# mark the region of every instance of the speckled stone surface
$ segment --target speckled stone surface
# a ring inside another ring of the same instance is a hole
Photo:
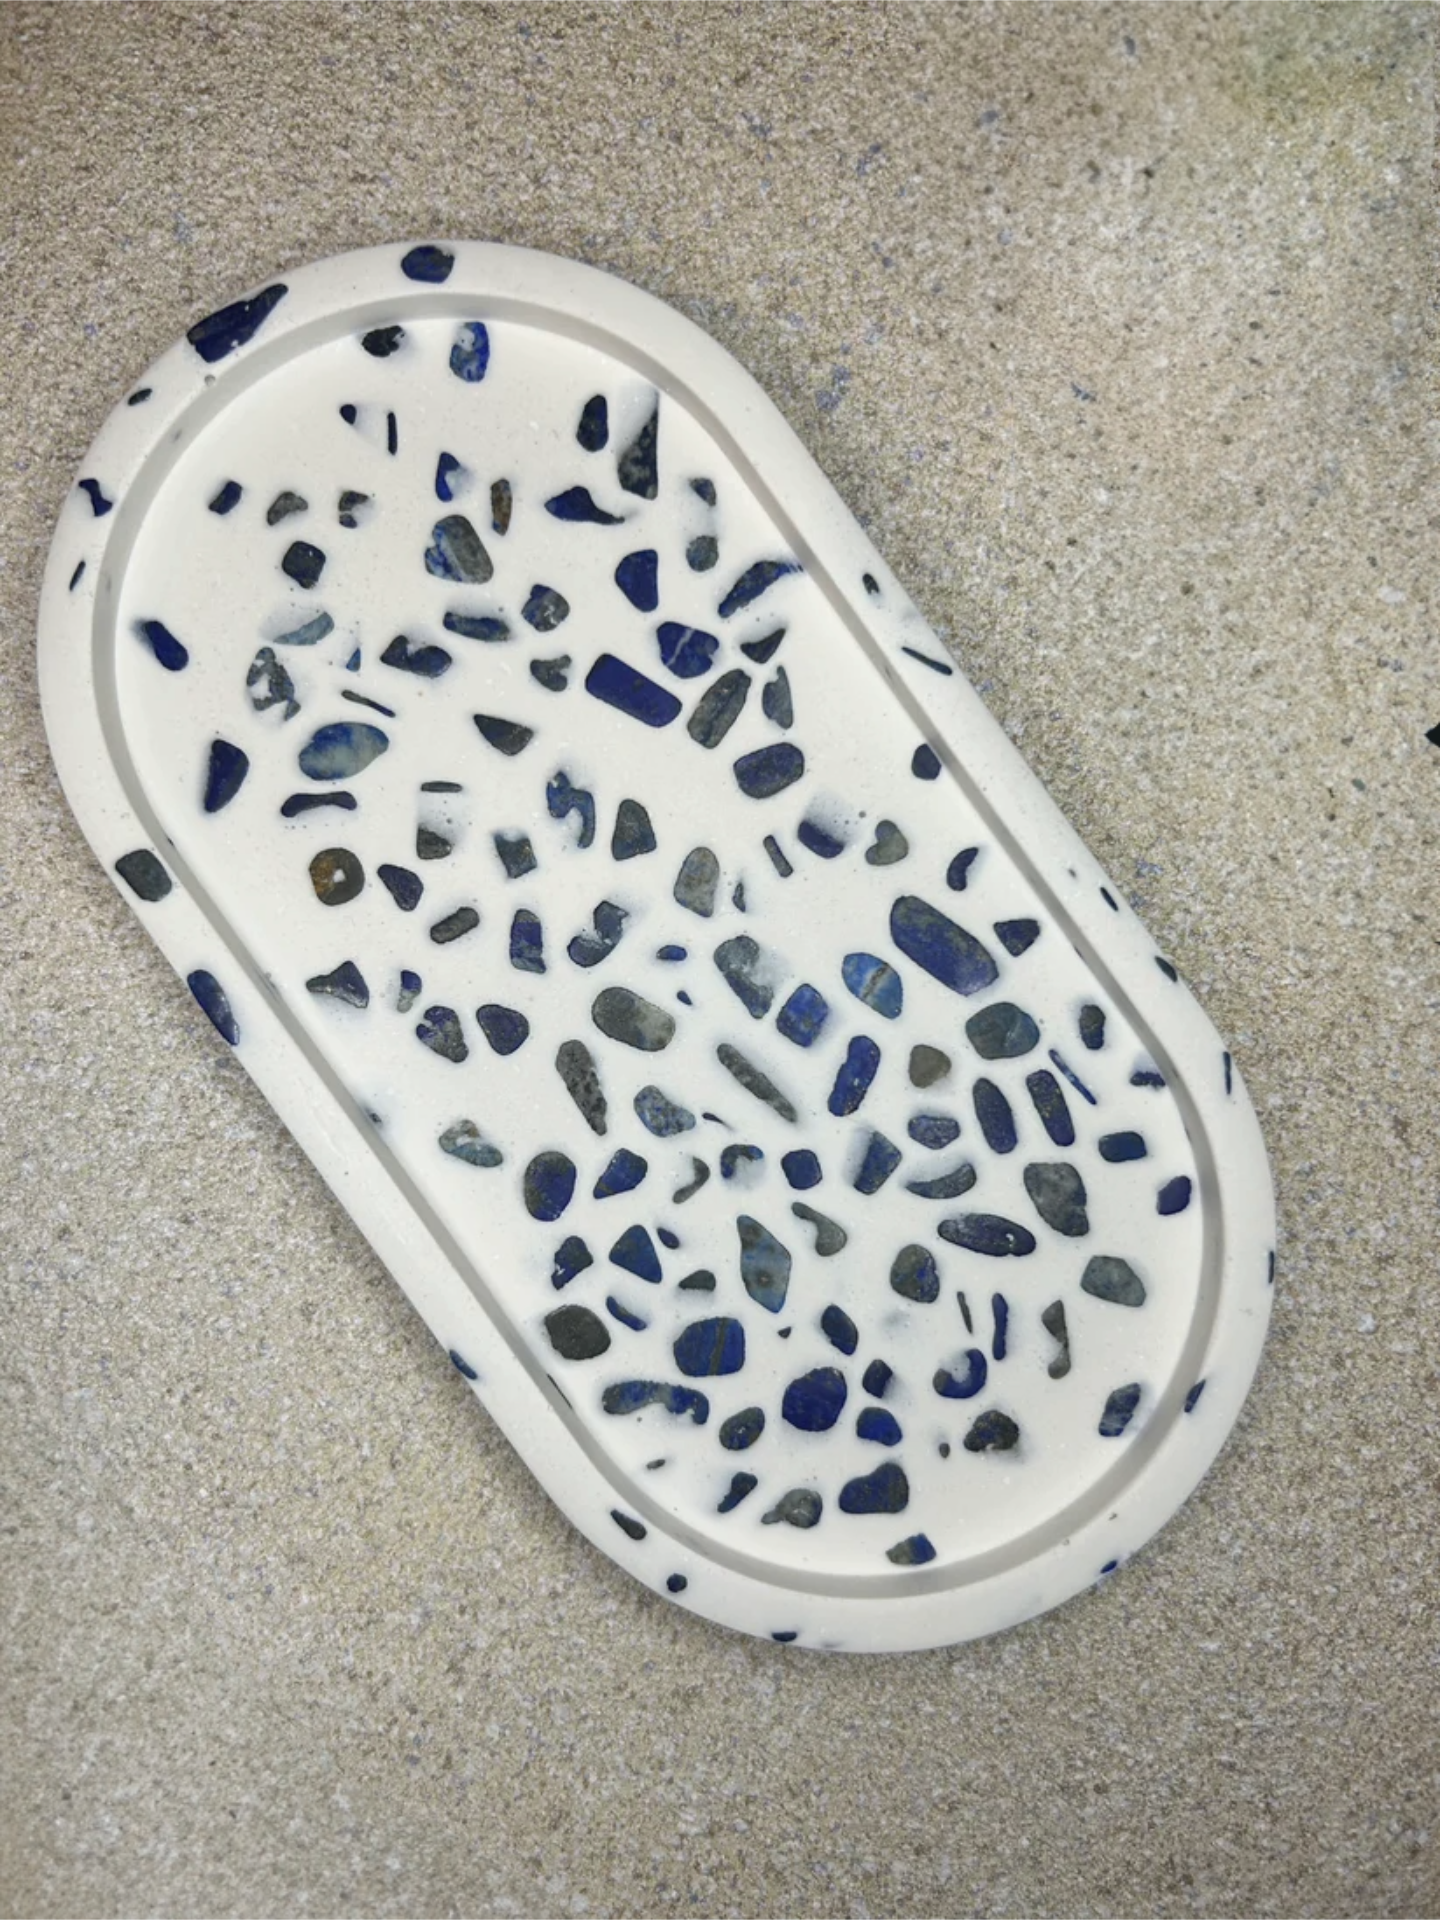
[[[1421,7],[192,7],[7,7],[0,16],[6,371],[0,475],[0,1208],[5,1338],[0,1348],[0,1907],[8,1914],[1431,1914],[1440,1909],[1436,1613],[1437,849],[1440,655],[1434,631],[1430,152],[1434,13]],[[35,699],[31,636],[49,529],[82,450],[125,383],[202,312],[293,264],[348,247],[439,231],[574,253],[663,295],[713,332],[765,384],[1234,1045],[1267,1129],[1282,1205],[1281,1264],[1271,1341],[1245,1420],[1200,1493],[1146,1552],[1092,1595],[995,1641],[926,1656],[833,1661],[738,1639],[653,1600],[581,1542],[548,1504],[245,1079],[81,843],[51,772]]]

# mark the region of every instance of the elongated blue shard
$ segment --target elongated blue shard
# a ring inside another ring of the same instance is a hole
[[[1073,1121],[1062,1091],[1054,1076],[1048,1070],[1042,1069],[1027,1075],[1026,1084],[1037,1113],[1053,1143],[1064,1148],[1073,1145],[1075,1138]]]
[[[1000,1088],[987,1078],[981,1077],[973,1085],[972,1096],[977,1118],[988,1147],[997,1154],[1007,1154],[1016,1148],[1018,1137],[1013,1111],[1007,1098]]]
[[[906,1190],[920,1198],[932,1200],[946,1200],[960,1197],[976,1185],[977,1175],[974,1166],[968,1162],[962,1161],[946,1173],[927,1179],[906,1181]]]
[[[640,612],[653,612],[658,605],[658,552],[654,549],[645,549],[626,555],[616,567],[614,576],[616,583],[633,606]]]
[[[1036,1246],[1035,1236],[1024,1226],[1000,1216],[985,1214],[970,1214],[942,1220],[938,1228],[940,1237],[965,1250],[994,1257],[1021,1257],[1034,1253]]]
[[[208,813],[218,812],[233,800],[247,776],[250,764],[248,756],[240,747],[217,737],[211,744],[203,800],[204,810]]]
[[[251,298],[235,302],[208,315],[188,329],[186,337],[206,364],[213,364],[250,341],[288,290],[284,284],[275,283]]]
[[[741,1278],[750,1297],[767,1310],[777,1313],[783,1308],[787,1296],[791,1270],[791,1257],[787,1248],[759,1221],[742,1214],[736,1221],[740,1242]]]
[[[158,663],[169,672],[180,672],[189,664],[189,652],[163,623],[157,620],[145,620],[137,623],[137,631],[150,647]]]
[[[94,517],[99,518],[109,513],[115,504],[113,500],[105,495],[98,480],[91,476],[80,480],[77,484],[79,489],[87,494],[91,504]]]
[[[854,1113],[860,1106],[874,1078],[880,1064],[880,1048],[869,1036],[860,1035],[850,1041],[845,1059],[840,1066],[827,1104],[829,1112],[836,1117],[843,1117]]]
[[[443,284],[448,278],[454,266],[454,254],[444,247],[428,244],[421,244],[410,249],[402,258],[401,269],[408,279],[425,284]]]
[[[783,791],[802,777],[805,770],[805,759],[802,751],[791,742],[777,742],[742,756],[734,763],[734,774],[740,790],[752,799],[767,799]]]
[[[1107,1398],[1098,1427],[1099,1436],[1109,1438],[1118,1437],[1126,1431],[1138,1407],[1142,1391],[1139,1383],[1132,1383],[1114,1389]]]
[[[577,485],[545,500],[545,509],[551,516],[562,521],[576,523],[589,523],[606,526],[620,524],[623,516],[612,514],[601,508],[594,500],[588,488]]]
[[[187,983],[195,999],[218,1032],[232,1046],[238,1045],[240,1032],[227,996],[213,974],[202,968],[187,975]]]
[[[792,560],[763,560],[753,564],[738,578],[720,603],[718,610],[720,617],[727,618],[759,598],[777,581],[783,577],[801,570],[798,563]]]
[[[902,896],[894,903],[890,918],[890,935],[899,949],[934,978],[961,995],[972,995],[993,983],[998,976],[998,966],[988,951],[976,937],[917,896]]]
[[[477,383],[485,377],[490,357],[490,343],[488,331],[483,322],[474,321],[463,324],[451,349],[449,361],[450,369],[456,377],[467,383]]]
[[[434,644],[412,644],[405,635],[401,634],[394,637],[380,655],[381,664],[425,678],[434,679],[444,674],[452,664],[452,657],[446,649]]]
[[[674,695],[612,654],[602,653],[592,665],[585,682],[586,692],[651,727],[658,728],[670,724],[681,711],[681,701]]]

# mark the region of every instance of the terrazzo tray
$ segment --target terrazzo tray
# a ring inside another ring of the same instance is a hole
[[[1243,1405],[1271,1305],[1273,1211],[1264,1149],[1236,1068],[1189,993],[1026,768],[772,404],[719,346],[656,299],[571,262],[499,246],[382,247],[309,266],[197,322],[106,422],[60,519],[42,601],[40,651],[45,718],[64,785],[89,841],[172,963],[553,1499],[587,1537],[647,1586],[729,1627],[815,1647],[894,1651],[956,1641],[1020,1622],[1115,1570],[1175,1511],[1211,1463]]]

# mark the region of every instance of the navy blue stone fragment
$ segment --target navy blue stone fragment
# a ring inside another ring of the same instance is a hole
[[[1117,1256],[1099,1255],[1090,1259],[1081,1278],[1081,1289],[1094,1298],[1137,1309],[1145,1303],[1146,1291],[1143,1281],[1126,1260]]]
[[[779,579],[801,570],[798,563],[792,560],[763,560],[755,563],[739,577],[719,604],[720,617],[727,618],[759,598]]]
[[[338,524],[343,528],[355,530],[361,522],[357,517],[357,510],[370,501],[371,495],[348,488],[340,493],[337,504]]]
[[[611,856],[617,861],[627,860],[654,851],[657,843],[648,811],[639,801],[625,797],[619,804],[611,841]]]
[[[401,633],[391,640],[380,656],[382,664],[425,678],[434,679],[444,674],[452,664],[452,656],[445,648],[432,644],[413,644]]]
[[[586,690],[595,697],[653,728],[659,728],[672,722],[682,709],[678,697],[611,654],[603,653],[594,662],[585,681]]]
[[[607,1414],[622,1415],[638,1411],[649,1405],[660,1405],[673,1414],[692,1417],[696,1425],[705,1425],[709,1415],[709,1400],[698,1390],[660,1382],[633,1380],[614,1384],[606,1389],[602,1397],[602,1408]]]
[[[157,856],[148,848],[139,848],[124,855],[115,862],[115,870],[140,900],[152,903],[162,900],[171,890],[173,884],[167,871]]]
[[[398,453],[398,431],[396,415],[391,410],[387,415],[387,451],[392,457]]]
[[[513,917],[510,935],[509,954],[511,965],[518,970],[543,974],[546,970],[543,952],[543,931],[538,917],[529,909],[519,909]]]
[[[906,1190],[920,1198],[930,1200],[946,1200],[960,1197],[976,1185],[977,1175],[975,1169],[969,1162],[962,1161],[947,1173],[927,1179],[910,1180],[906,1182]]]
[[[1069,1237],[1082,1237],[1089,1232],[1086,1189],[1080,1173],[1068,1163],[1035,1163],[1025,1167],[1023,1177],[1027,1193],[1044,1223],[1060,1234]]]
[[[681,1279],[678,1284],[679,1290],[688,1290],[714,1292],[716,1284],[714,1273],[707,1270],[702,1269],[695,1271]],[[702,1162],[694,1161],[692,1156],[692,1165],[703,1166]],[[703,1185],[703,1180],[697,1184]]]
[[[748,694],[751,677],[741,669],[730,669],[711,685],[697,703],[687,723],[687,729],[695,743],[712,750],[721,743],[743,710]]]
[[[883,1398],[893,1378],[893,1371],[885,1361],[876,1359],[868,1365],[862,1378],[862,1385],[865,1392],[875,1398]]]
[[[1129,1426],[1138,1407],[1142,1391],[1139,1383],[1131,1383],[1114,1389],[1108,1396],[1098,1426],[1100,1437],[1112,1438],[1121,1436]]]
[[[895,1513],[904,1510],[909,1500],[909,1482],[904,1472],[897,1462],[887,1460],[871,1474],[854,1478],[844,1484],[839,1497],[839,1505],[842,1512],[849,1514]]]
[[[461,584],[484,584],[492,578],[494,570],[492,560],[467,516],[455,514],[440,518],[432,527],[431,542],[424,555],[426,569],[433,577]]]
[[[1009,1321],[1009,1306],[1003,1294],[995,1293],[992,1297],[992,1310],[994,1325],[992,1344],[992,1357],[997,1363],[1006,1359]]]
[[[434,485],[437,498],[443,503],[451,503],[455,496],[450,483],[453,474],[463,471],[462,464],[454,455],[442,450],[438,457]]]
[[[334,621],[331,615],[322,611],[298,627],[276,636],[275,645],[308,647],[316,644],[327,636],[334,629]],[[359,655],[358,648],[352,658],[352,671],[359,666]]]
[[[890,1272],[890,1285],[895,1293],[916,1303],[931,1304],[939,1298],[940,1276],[933,1254],[921,1244],[911,1244],[902,1248],[894,1258]]]
[[[673,1594],[677,1594],[685,1590],[688,1586],[688,1580],[685,1575],[678,1573],[672,1573],[667,1578],[666,1585],[667,1591]]]
[[[920,1114],[913,1117],[907,1125],[908,1136],[917,1143],[931,1149],[941,1149],[953,1143],[961,1131],[959,1122],[950,1116],[939,1114]]]
[[[646,1537],[648,1531],[644,1524],[632,1516],[627,1515],[617,1509],[611,1511],[611,1517],[626,1535],[633,1540],[638,1541]]]
[[[530,1029],[528,1020],[522,1012],[496,1003],[487,1003],[476,1009],[476,1020],[484,1036],[494,1052],[503,1057],[514,1053],[527,1039]]]
[[[663,1276],[658,1256],[650,1236],[643,1225],[637,1224],[627,1229],[617,1239],[611,1248],[608,1257],[613,1264],[652,1284],[659,1284]]]
[[[856,1422],[856,1434],[859,1439],[888,1447],[900,1444],[903,1437],[901,1427],[892,1414],[881,1408],[866,1408],[861,1411]]]
[[[86,571],[86,561],[82,559],[73,570],[68,583],[68,591],[73,592]]]
[[[829,860],[837,857],[845,850],[846,840],[834,830],[813,819],[807,817],[801,821],[796,831],[799,842],[819,858]]]
[[[808,1049],[816,1040],[828,1017],[830,1009],[822,994],[807,983],[795,988],[776,1017],[777,1032],[797,1045]]]
[[[941,1220],[938,1229],[941,1238],[968,1251],[993,1257],[1022,1257],[1034,1253],[1036,1246],[1035,1236],[1024,1226],[1001,1216],[985,1214],[969,1214]]]
[[[759,1168],[764,1159],[763,1149],[756,1145],[735,1143],[725,1146],[720,1157],[721,1177],[728,1181],[745,1175]]]
[[[552,818],[563,821],[572,813],[577,814],[581,822],[577,845],[582,849],[590,847],[594,841],[596,816],[593,795],[587,790],[574,786],[564,770],[558,772],[547,782],[546,791],[547,810]]]
[[[687,679],[699,677],[710,671],[719,643],[715,636],[697,628],[671,621],[661,622],[657,630],[657,644],[662,664],[678,678]]]
[[[636,1094],[633,1105],[637,1116],[648,1132],[659,1138],[668,1138],[694,1129],[696,1122],[694,1114],[665,1094],[657,1086],[647,1085]]]
[[[741,1279],[750,1298],[769,1311],[777,1313],[783,1308],[788,1292],[791,1270],[791,1257],[787,1248],[759,1221],[742,1214],[736,1222],[740,1245]]]
[[[794,720],[793,698],[786,670],[782,666],[762,690],[762,711],[767,719],[784,730],[790,728]]]
[[[691,491],[706,504],[713,507],[716,503],[716,492],[713,481],[707,478],[698,478],[690,480]]]
[[[806,1531],[818,1524],[823,1510],[823,1499],[817,1492],[807,1488],[798,1488],[787,1491],[774,1506],[762,1516],[762,1524],[785,1523]],[[772,1638],[783,1639],[785,1635],[777,1634]]]
[[[273,527],[289,517],[307,510],[308,503],[305,498],[292,490],[286,489],[277,494],[265,513],[267,525]]]
[[[360,704],[387,717],[395,718],[395,710],[388,707],[353,690],[343,689],[340,697],[356,704]]]
[[[718,561],[719,554],[718,543],[713,535],[705,534],[696,537],[689,542],[686,549],[686,562],[693,572],[705,572],[714,568]]]
[[[768,1013],[773,997],[773,987],[762,978],[758,977],[763,964],[761,950],[752,937],[742,934],[723,941],[714,953],[715,965],[753,1019],[761,1019]]]
[[[762,844],[777,873],[782,879],[790,877],[793,873],[794,869],[773,835],[767,835]]]
[[[1101,1137],[1098,1144],[1102,1159],[1110,1163],[1122,1163],[1144,1159],[1148,1151],[1143,1135],[1134,1131],[1124,1131],[1107,1134]]]
[[[937,1369],[932,1380],[933,1390],[942,1397],[952,1399],[968,1399],[976,1396],[984,1387],[988,1378],[989,1364],[981,1349],[971,1347],[962,1357],[959,1372],[944,1368]]]
[[[529,836],[522,833],[513,834],[497,833],[493,837],[495,848],[508,878],[516,879],[536,870],[538,864]]]
[[[484,739],[499,752],[508,757],[519,755],[534,737],[534,730],[519,723],[491,715],[474,714],[474,723]]]
[[[783,1393],[782,1414],[787,1423],[803,1431],[819,1432],[831,1429],[839,1418],[848,1396],[845,1377],[838,1369],[828,1366],[815,1369],[790,1382]]]
[[[762,665],[767,664],[779,647],[785,636],[787,629],[782,626],[759,639],[741,644],[741,652],[757,664]]]
[[[454,254],[445,248],[428,244],[420,244],[411,249],[402,257],[401,270],[411,280],[426,284],[443,284],[448,278],[454,266]]]
[[[465,906],[455,910],[434,924],[429,931],[431,940],[437,944],[449,944],[474,930],[479,924],[479,915],[473,907]]]
[[[241,300],[213,312],[188,329],[186,337],[206,364],[214,364],[233,351],[249,342],[288,290],[284,284],[275,283],[250,298]]]
[[[550,659],[538,659],[530,662],[529,670],[533,678],[547,690],[558,693],[566,690],[568,685],[568,672],[571,665],[571,656],[566,653]]]
[[[536,1221],[551,1222],[561,1217],[572,1199],[577,1178],[575,1165],[566,1154],[557,1150],[545,1150],[535,1155],[526,1167],[523,1179],[523,1196],[527,1210]]]
[[[227,480],[208,504],[208,510],[220,516],[228,515],[239,502],[243,494],[243,489],[239,483],[233,480]]]
[[[614,575],[615,581],[632,605],[641,612],[653,612],[658,605],[658,552],[654,549],[645,549],[626,555],[617,565]]]
[[[1178,971],[1169,960],[1157,954],[1156,959],[1156,965],[1169,980],[1178,982]]]
[[[563,1358],[580,1361],[598,1357],[608,1351],[612,1343],[610,1333],[596,1313],[581,1304],[569,1304],[555,1309],[545,1316],[544,1325],[552,1347]]]
[[[641,498],[652,499],[656,497],[658,482],[658,405],[627,448],[622,451],[617,462],[617,478],[622,489]]]
[[[240,1032],[227,996],[214,975],[207,970],[201,969],[191,972],[187,977],[187,983],[193,996],[214,1027],[231,1046],[239,1045]]]
[[[719,864],[712,850],[703,846],[692,849],[683,861],[674,886],[673,895],[677,903],[701,917],[712,917],[719,876]]]
[[[622,1147],[616,1151],[595,1184],[592,1197],[600,1199],[630,1191],[642,1183],[648,1171],[648,1162],[640,1155],[627,1148]]]
[[[781,1160],[782,1170],[790,1187],[795,1190],[806,1191],[821,1183],[823,1176],[820,1162],[814,1152],[808,1149],[799,1149],[786,1153]]]
[[[682,962],[688,958],[688,951],[685,947],[673,944],[668,944],[656,950],[656,958],[667,963]]]
[[[399,1012],[408,1012],[418,998],[422,990],[423,983],[420,975],[409,969],[402,969],[400,975],[400,985],[396,1005]]]
[[[487,370],[490,356],[490,344],[488,331],[483,322],[473,321],[463,324],[451,349],[449,360],[450,371],[458,378],[467,383],[477,383],[483,379]]]
[[[597,452],[605,447],[609,439],[608,405],[605,395],[597,394],[588,399],[582,410],[576,431],[576,440],[586,452]]]
[[[894,968],[876,956],[865,953],[847,954],[842,963],[842,977],[847,988],[860,1002],[886,1019],[897,1019],[903,1007],[903,987],[900,977]]]
[[[468,1057],[468,1047],[464,1040],[458,1014],[449,1007],[438,1005],[426,1009],[424,1017],[416,1029],[417,1038],[432,1051],[456,1064],[462,1064]]]
[[[404,328],[397,323],[369,330],[362,336],[361,345],[366,353],[378,359],[388,358],[398,350],[404,339]]]
[[[882,1187],[900,1163],[901,1153],[884,1135],[876,1131],[870,1135],[862,1161],[853,1182],[854,1188],[863,1195],[872,1195]]]
[[[341,418],[348,425],[355,426],[358,416],[358,408],[352,403],[342,403],[338,410]]]
[[[1190,1203],[1192,1192],[1192,1183],[1190,1177],[1181,1175],[1173,1178],[1165,1183],[1160,1190],[1157,1200],[1157,1212],[1164,1216],[1174,1215],[1184,1211]]]
[[[1079,1032],[1083,1044],[1089,1051],[1098,1051],[1104,1046],[1106,1015],[1102,1008],[1092,1003],[1088,1003],[1081,1008],[1079,1016]]]
[[[743,1369],[746,1355],[745,1333],[741,1321],[728,1317],[715,1317],[692,1322],[683,1329],[674,1342],[673,1349],[675,1361],[681,1372],[689,1377],[706,1377],[733,1374]]]
[[[744,755],[734,763],[734,774],[741,791],[751,798],[765,799],[785,790],[804,775],[805,761],[802,751],[790,742],[778,742]]]
[[[1040,932],[1039,923],[1030,917],[995,923],[994,930],[1001,943],[1010,954],[1017,957],[1025,953],[1038,937]]]
[[[311,977],[306,982],[307,991],[318,996],[330,996],[361,1009],[368,1007],[370,997],[368,986],[355,963],[347,960],[330,972]]]
[[[386,863],[376,869],[378,877],[385,886],[400,909],[406,912],[413,911],[423,895],[423,883],[417,875],[409,869]]]
[[[1018,1139],[1012,1108],[1004,1093],[990,1080],[982,1077],[975,1082],[972,1095],[976,1116],[987,1144],[994,1153],[1005,1154],[1015,1150]]]
[[[188,665],[189,652],[161,621],[152,619],[138,622],[135,630],[149,645],[158,663],[168,671],[175,672],[182,670]]]
[[[650,1323],[624,1306],[614,1295],[607,1296],[605,1303],[607,1310],[616,1321],[633,1331],[644,1331]]]
[[[749,1473],[737,1473],[732,1478],[729,1489],[718,1504],[717,1511],[721,1513],[728,1513],[750,1494],[758,1484],[757,1476]]]
[[[936,1558],[936,1548],[922,1531],[911,1536],[887,1550],[887,1558],[898,1566],[916,1566],[929,1563]]]
[[[1072,1119],[1059,1084],[1048,1070],[1042,1069],[1027,1075],[1026,1085],[1037,1113],[1053,1143],[1067,1148],[1074,1143],[1075,1133]]]
[[[956,854],[948,866],[946,876],[947,884],[953,891],[964,891],[967,886],[970,868],[980,851],[978,847],[970,847]]]
[[[499,1148],[484,1139],[475,1123],[467,1118],[450,1125],[439,1137],[438,1144],[443,1152],[476,1168],[493,1169],[503,1164],[504,1156]]]
[[[557,1290],[561,1289],[579,1274],[593,1265],[595,1259],[580,1236],[569,1235],[562,1243],[556,1254],[552,1267],[551,1278],[552,1286]]]
[[[992,956],[976,937],[916,896],[901,896],[895,903],[890,914],[890,934],[898,948],[933,977],[961,995],[970,995],[990,985],[998,976],[998,968]]]
[[[150,398],[153,392],[151,388],[146,387],[135,390],[128,396],[126,404],[131,407],[142,403]]]
[[[206,813],[218,812],[234,799],[248,774],[250,762],[247,754],[239,747],[221,738],[216,738],[211,745],[205,782],[203,804]]]
[[[880,1064],[880,1048],[869,1036],[859,1035],[850,1040],[845,1059],[838,1070],[827,1104],[829,1112],[836,1117],[844,1117],[858,1110],[874,1078]]]
[[[1202,1396],[1206,1383],[1203,1378],[1191,1387],[1187,1393],[1182,1410],[1187,1414],[1193,1411]]]
[[[925,665],[943,676],[950,676],[953,672],[952,666],[909,646],[903,646],[901,650],[908,656]]]
[[[1068,1327],[1064,1303],[1058,1299],[1043,1310],[1040,1317],[1042,1326],[1057,1342],[1057,1352],[1047,1365],[1048,1376],[1052,1379],[1064,1378],[1069,1372],[1072,1365]]]
[[[453,1366],[467,1379],[473,1381],[478,1380],[479,1376],[476,1370],[469,1365],[455,1349],[449,1349],[448,1356]]]
[[[821,1317],[821,1330],[829,1341],[846,1356],[853,1355],[858,1347],[858,1330],[853,1320],[838,1305],[830,1304],[824,1310]]]
[[[578,485],[553,496],[545,502],[546,511],[559,520],[576,524],[588,523],[606,526],[620,524],[623,517],[607,512],[596,503],[586,487]]]
[[[941,763],[934,751],[927,743],[922,743],[915,751],[911,761],[911,771],[917,778],[928,781],[937,779],[941,770]]]
[[[323,551],[308,542],[296,540],[288,547],[280,562],[281,570],[298,585],[307,589],[313,588],[318,582],[326,564],[326,556]]]
[[[746,1450],[760,1438],[765,1426],[765,1413],[759,1406],[744,1409],[726,1419],[719,1428],[718,1435],[721,1446],[730,1451]],[[756,1483],[751,1479],[751,1487]]]
[[[998,1410],[992,1409],[978,1416],[962,1443],[967,1452],[1011,1451],[1020,1441],[1020,1429],[1014,1419]]]
[[[597,904],[593,912],[593,931],[583,931],[572,938],[567,949],[568,956],[574,964],[587,969],[597,965],[612,953],[620,940],[628,916],[624,909],[605,899]]]
[[[1160,1089],[1165,1086],[1164,1076],[1157,1070],[1152,1068],[1139,1068],[1130,1077],[1130,1085],[1138,1087]]]

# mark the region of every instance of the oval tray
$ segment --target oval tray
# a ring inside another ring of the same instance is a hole
[[[1053,806],[775,408],[719,346],[661,302],[566,260],[476,243],[382,247],[312,265],[204,318],[148,372],[102,429],[59,521],[40,613],[41,690],[56,763],[85,834],[178,972],[554,1500],[587,1537],[645,1584],[720,1623],[804,1646],[891,1651],[957,1641],[1026,1619],[1114,1570],[1174,1512],[1210,1464],[1243,1404],[1269,1316],[1274,1211],[1263,1145],[1235,1066],[1187,990]]]

